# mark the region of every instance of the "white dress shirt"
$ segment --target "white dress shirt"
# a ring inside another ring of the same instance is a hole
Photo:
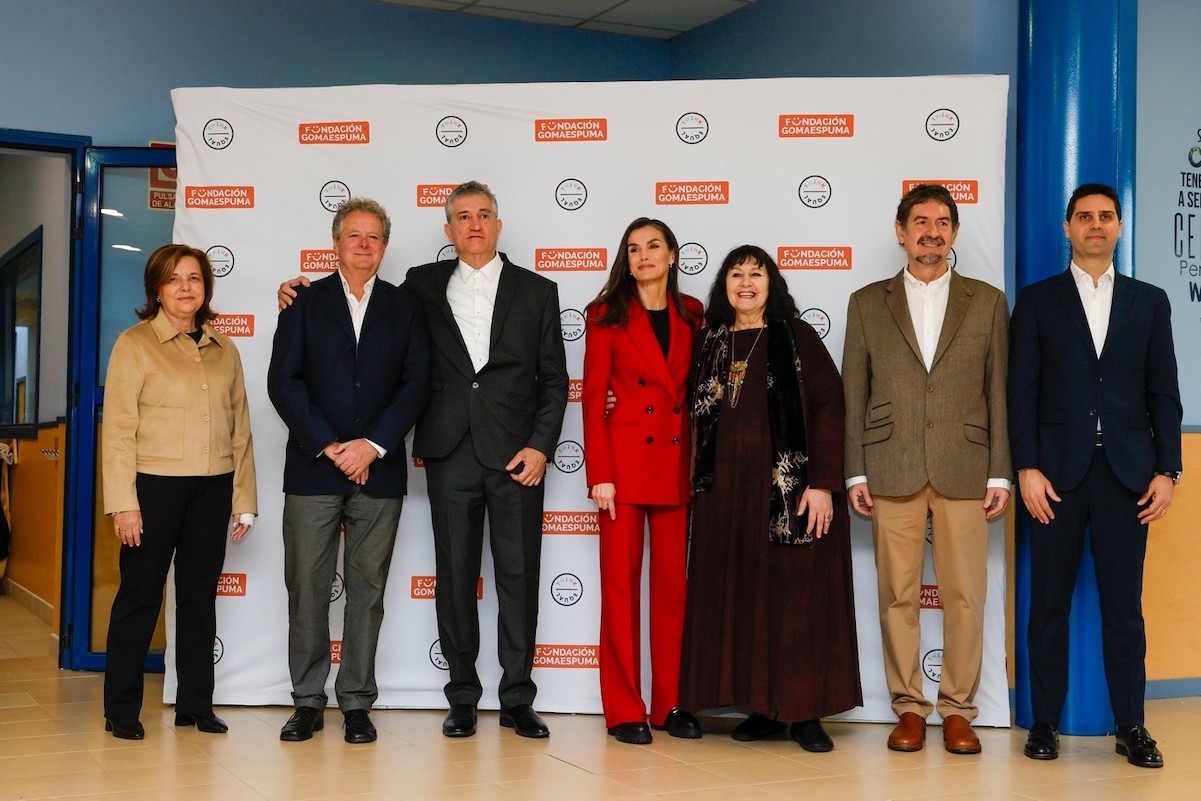
[[[362,299],[357,299],[351,291],[350,286],[344,275],[339,270],[339,277],[347,301],[357,346],[363,322],[376,279],[375,275],[367,280],[364,286]],[[386,455],[387,450],[371,440],[364,438],[377,452],[381,459]]]
[[[1072,262],[1070,268],[1087,320],[1096,355],[1100,357],[1108,331],[1108,326],[1112,305],[1115,271],[1112,263],[1094,284],[1093,277]],[[1101,421],[1098,415],[1097,430],[1101,431]]]
[[[447,285],[447,300],[470,356],[474,368],[478,373],[487,363],[489,358],[492,322],[499,280],[503,262],[498,253],[491,261],[479,268],[474,268],[460,260]]]

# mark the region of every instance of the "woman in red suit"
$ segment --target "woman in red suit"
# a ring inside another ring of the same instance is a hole
[[[702,321],[702,303],[678,292],[678,241],[665,223],[643,217],[635,220],[625,230],[605,287],[588,308],[582,398],[587,479],[591,497],[599,507],[601,596],[600,667],[601,695],[609,734],[624,743],[650,744],[652,727],[677,737],[698,738],[702,734],[695,716],[677,707],[684,612],[691,448],[689,418],[685,398],[694,335]],[[652,690],[649,719],[641,691],[641,580],[645,530],[650,527],[650,597]],[[605,404],[608,389],[622,400],[606,417]]]

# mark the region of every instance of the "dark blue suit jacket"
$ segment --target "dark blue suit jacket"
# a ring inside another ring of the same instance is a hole
[[[307,288],[298,286],[296,301],[279,315],[268,375],[268,390],[271,401],[289,429],[283,487],[286,493],[305,495],[340,495],[352,491],[354,485],[321,451],[332,442],[366,438],[386,449],[387,455],[371,464],[364,492],[375,498],[399,498],[407,490],[407,460],[403,440],[426,406],[429,395],[430,345],[424,310],[411,292],[376,278],[357,344],[340,275],[336,272]]]
[[[1100,358],[1096,354],[1085,314],[1070,269],[1030,286],[1021,292],[1012,317],[1008,390],[1009,431],[1014,469],[1038,468],[1058,491],[1071,490],[1082,482],[1095,451],[1097,420],[1099,414],[1107,458],[1118,479],[1133,492],[1145,492],[1155,472],[1181,470],[1181,407],[1168,298],[1163,289],[1116,274],[1108,331]]]

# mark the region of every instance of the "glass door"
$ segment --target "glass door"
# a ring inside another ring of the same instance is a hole
[[[109,518],[103,513],[101,462],[103,443],[104,380],[111,348],[122,331],[138,322],[133,310],[146,302],[141,278],[147,257],[160,245],[171,242],[174,215],[175,153],[174,148],[89,148],[85,156],[82,233],[82,258],[73,280],[69,430],[71,462],[68,467],[66,537],[64,563],[62,667],[74,669],[104,669],[108,614],[119,582],[118,561],[119,547]],[[163,670],[164,630],[160,619],[146,669]]]

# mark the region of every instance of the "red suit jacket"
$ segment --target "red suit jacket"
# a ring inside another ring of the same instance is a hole
[[[598,322],[605,308],[590,307],[587,318],[582,400],[586,473],[589,488],[600,483],[616,484],[616,502],[627,504],[667,505],[688,503],[691,460],[690,423],[685,396],[692,355],[692,337],[701,324],[703,306],[697,299],[684,295],[685,306],[697,316],[690,326],[669,301],[670,343],[666,359],[652,329],[648,315],[637,300],[630,304],[628,324],[622,329],[603,325]],[[612,389],[619,400],[607,419],[604,414],[607,389]]]

